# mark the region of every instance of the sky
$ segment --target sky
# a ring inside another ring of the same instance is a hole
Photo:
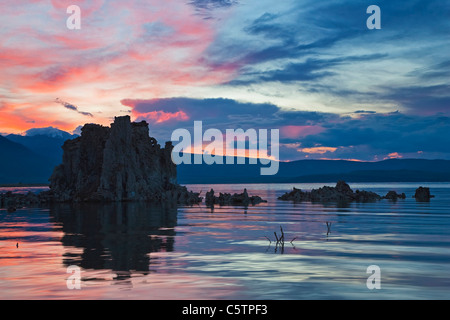
[[[54,127],[70,132],[78,132],[84,123],[110,124],[115,116],[130,115],[132,120],[149,122],[151,135],[163,144],[177,128],[192,129],[194,121],[202,121],[204,128],[231,129],[280,129],[280,160],[289,161],[303,159],[340,159],[372,161],[394,158],[450,159],[450,2],[439,0],[384,1],[286,0],[281,1],[253,0],[137,0],[133,1],[99,0],[3,0],[0,4],[0,134],[21,133],[32,128]],[[371,4],[380,7],[381,29],[369,29],[366,22],[372,14],[366,11]],[[69,30],[66,23],[73,13],[66,9],[75,3],[80,9],[80,29]]]

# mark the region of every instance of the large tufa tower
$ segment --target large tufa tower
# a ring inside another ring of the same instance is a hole
[[[155,139],[149,136],[148,124],[144,121],[137,123],[132,123],[129,116],[116,117],[114,123],[109,127],[93,124],[86,124],[82,129],[81,136],[71,140],[67,140],[62,147],[64,151],[62,164],[56,167],[50,179],[50,187],[56,201],[159,201],[168,199],[179,202],[183,202],[187,199],[193,203],[201,201],[197,194],[187,192],[186,188],[178,186],[176,180],[176,167],[170,158],[173,147],[171,142],[166,142],[165,148],[161,148]]]

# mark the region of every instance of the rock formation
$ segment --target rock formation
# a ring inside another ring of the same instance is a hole
[[[9,190],[8,192],[0,194],[0,208],[7,208],[7,212],[14,212],[18,208],[25,206],[37,205],[44,204],[52,202],[53,198],[48,192],[42,192],[38,194],[32,192],[24,193],[13,193]]]
[[[218,197],[214,195],[214,190],[212,189],[206,193],[205,202],[207,206],[213,206],[214,204],[225,205],[239,205],[248,206],[249,204],[254,205],[261,203],[266,203],[267,201],[258,196],[249,196],[246,188],[244,192],[240,194],[235,193],[233,196],[229,193],[219,193]]]
[[[387,199],[395,201],[399,199],[406,199],[406,197],[405,193],[399,194],[397,192],[393,191],[389,191],[383,198],[383,199]]]
[[[426,187],[418,187],[420,188],[416,189],[415,194],[413,197],[418,201],[422,202],[426,202],[430,201],[431,198],[435,198],[433,197],[435,196],[430,194],[430,189]]]
[[[82,129],[81,137],[66,141],[63,146],[64,151],[62,164],[56,167],[50,179],[50,188],[55,201],[73,201],[77,202],[90,201],[163,201],[167,200],[180,203],[197,203],[202,201],[198,193],[188,192],[186,188],[178,185],[176,181],[176,167],[170,158],[173,147],[171,142],[167,142],[162,149],[155,139],[149,136],[148,124],[144,121],[137,123],[131,123],[130,116],[116,117],[110,128],[95,124],[86,124]]]
[[[21,195],[9,193],[0,194],[0,207],[7,207],[11,212],[17,207],[55,202],[100,202],[143,201],[185,204],[193,205],[202,202],[202,198],[199,193],[188,191],[186,187],[178,185],[176,167],[172,160],[173,145],[168,141],[162,149],[155,139],[149,136],[148,124],[144,121],[137,123],[132,123],[129,116],[115,117],[114,123],[109,127],[93,124],[86,124],[81,131],[81,136],[65,142],[63,146],[63,156],[62,163],[56,167],[50,179],[50,191],[44,191],[38,194]],[[221,193],[218,198],[214,196],[214,190],[207,194],[207,204],[236,205],[253,205],[266,201],[257,196],[249,197],[246,189],[243,194],[233,194]]]
[[[348,184],[343,181],[339,181],[335,187],[331,187],[325,186],[318,189],[314,189],[309,192],[307,191],[303,191],[294,187],[292,191],[286,193],[277,199],[282,200],[289,200],[297,202],[307,201],[318,202],[350,202],[354,201],[359,202],[366,202],[379,200],[382,198],[377,194],[372,192],[355,190],[357,191],[355,192],[350,188]]]

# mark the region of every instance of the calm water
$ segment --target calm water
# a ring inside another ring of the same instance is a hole
[[[390,190],[407,193],[408,199],[395,202],[384,200],[375,203],[353,204],[346,206],[283,202],[275,198],[292,188],[293,184],[247,185],[249,193],[263,196],[269,203],[251,207],[215,207],[213,211],[204,205],[189,207],[153,207],[145,204],[73,205],[58,205],[47,208],[22,208],[12,214],[0,209],[0,299],[450,299],[450,184],[404,183],[384,184],[350,184],[353,189],[358,188],[383,194]],[[381,270],[381,290],[369,290],[366,285],[367,269],[371,265],[378,265]],[[66,283],[68,277],[67,268],[70,264],[81,267],[81,290],[68,290]],[[189,185],[188,189],[205,192],[212,187],[217,192],[243,192],[244,185]],[[410,197],[419,185],[428,186],[436,197],[429,203],[419,203]],[[284,230],[286,242],[283,249],[267,239],[274,240],[274,232],[280,233],[280,225]],[[297,188],[308,189],[320,187],[325,184],[296,184]],[[330,233],[325,222],[331,223]]]

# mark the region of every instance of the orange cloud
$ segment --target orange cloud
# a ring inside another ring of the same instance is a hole
[[[337,148],[329,147],[315,147],[311,148],[301,148],[297,150],[304,153],[313,154],[324,154],[328,152],[334,152],[338,149]]]
[[[71,131],[75,128],[71,118],[62,119],[52,114],[47,115],[43,110],[49,107],[45,104],[39,105],[25,103],[19,104],[0,103],[0,109],[1,116],[0,119],[0,127],[2,132],[15,133],[21,133],[31,128],[54,126],[66,131]]]
[[[0,52],[0,89],[0,103],[8,104],[9,110],[1,112],[0,131],[4,132],[28,130],[33,121],[37,124],[60,122],[71,129],[83,123],[84,119],[71,116],[70,111],[49,104],[58,97],[76,103],[86,109],[91,105],[101,112],[101,119],[94,119],[99,123],[105,122],[119,113],[122,107],[120,100],[129,96],[141,96],[147,98],[157,98],[173,94],[184,95],[197,86],[210,86],[230,81],[240,66],[231,64],[210,64],[205,57],[205,52],[216,38],[217,26],[215,20],[207,20],[196,14],[195,7],[172,0],[152,3],[147,1],[117,2],[107,2],[103,0],[82,0],[75,3],[81,8],[82,20],[82,30],[71,31],[66,28],[65,22],[68,16],[65,9],[74,3],[70,0],[51,0],[46,6],[39,1],[5,1],[0,4],[4,17],[15,17],[4,20],[8,27],[0,31],[3,40]],[[155,111],[141,116],[158,123],[173,120],[185,120],[190,118],[184,111],[175,112]],[[30,12],[39,12],[32,17],[39,16],[31,27],[27,20]],[[168,5],[172,11],[167,14]],[[160,34],[160,30],[165,30],[164,34]]]
[[[404,157],[397,152],[395,152],[393,153],[388,154],[388,156],[383,159],[399,159]]]
[[[200,146],[194,143],[190,144],[192,145],[182,151],[189,154],[200,154],[205,155],[207,152],[214,156],[223,157],[230,156],[235,157],[233,156],[241,157],[257,159],[263,159],[277,161],[281,160],[276,158],[272,155],[269,155],[269,152],[266,150],[259,150],[258,148],[252,149],[247,148],[243,149],[239,149],[227,148],[227,143],[225,135],[222,135],[222,148],[214,149],[211,153],[211,149],[206,150],[211,143],[212,142],[208,142],[202,141]],[[223,159],[224,163],[226,162],[226,159]]]

